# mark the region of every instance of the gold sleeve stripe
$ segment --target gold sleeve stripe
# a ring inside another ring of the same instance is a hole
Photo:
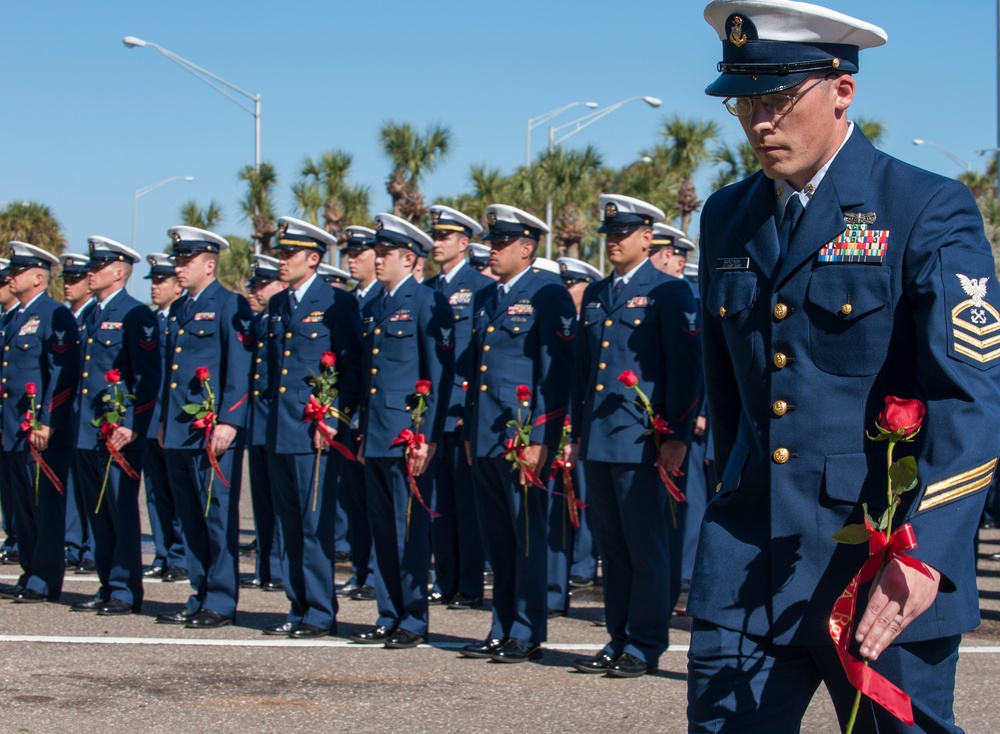
[[[963,345],[955,343],[954,347],[955,351],[978,361],[981,363],[986,363],[992,361],[1000,356],[1000,349],[994,350],[985,354],[981,354],[967,348]]]
[[[918,512],[930,509],[972,493],[990,485],[993,480],[993,473],[991,472],[985,476],[968,484],[959,487],[950,491],[927,498],[922,501],[918,508]]]
[[[995,469],[998,460],[994,458],[980,466],[927,486],[924,497],[956,487]]]
[[[996,346],[1000,343],[1000,335],[984,340],[979,340],[972,337],[963,332],[956,329],[957,330],[953,330],[954,336],[958,339],[966,342],[972,346],[981,350]]]

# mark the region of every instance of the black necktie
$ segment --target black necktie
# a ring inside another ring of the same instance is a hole
[[[500,304],[503,299],[505,295],[505,286],[498,284],[496,291],[496,298],[494,304],[494,313],[496,313],[499,308]]]
[[[804,209],[801,199],[798,194],[793,194],[787,202],[782,220],[778,230],[778,236],[781,261],[785,259],[790,242]]]
[[[183,306],[183,316],[185,320],[189,320],[194,310],[195,305],[195,301],[190,297],[188,297]]]
[[[612,290],[612,296],[611,305],[612,307],[616,306],[618,301],[625,286],[625,282],[624,278],[618,278],[614,284]]]

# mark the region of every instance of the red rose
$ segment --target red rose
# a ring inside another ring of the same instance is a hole
[[[197,368],[195,374],[196,379],[201,382],[209,381],[210,377],[210,370],[206,367],[202,366]]]
[[[634,388],[638,383],[638,376],[631,370],[626,370],[617,378],[626,388]]]
[[[327,351],[329,352],[324,352],[321,358],[321,365],[326,368],[327,367],[334,367],[336,363],[336,357],[335,353]]]
[[[571,417],[568,413],[565,417],[564,422],[564,427],[571,427]]]
[[[530,401],[532,397],[531,390],[525,385],[519,385],[516,391],[517,401],[522,403],[526,403]]]
[[[121,381],[121,375],[119,369],[112,369],[106,372],[105,378],[108,383],[117,383]]]
[[[904,399],[892,396],[885,396],[885,408],[878,418],[878,426],[888,433],[895,433],[903,439],[913,435],[920,429],[926,410],[922,402],[915,399]]]
[[[416,386],[415,390],[417,395],[425,396],[431,394],[432,385],[431,381],[427,380],[419,380],[416,382]]]
[[[32,382],[28,382],[25,386],[26,395],[32,397],[37,394],[37,388],[36,384]]]

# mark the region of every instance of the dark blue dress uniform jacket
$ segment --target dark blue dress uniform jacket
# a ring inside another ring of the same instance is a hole
[[[662,273],[646,260],[629,280],[613,307],[611,303],[613,276],[589,285],[584,295],[577,349],[572,401],[574,438],[581,438],[581,459],[614,463],[653,463],[656,459],[655,443],[646,432],[650,418],[636,404],[637,393],[617,380],[626,369],[636,373],[639,386],[652,403],[654,411],[666,420],[673,434],[662,438],[689,442],[702,394],[702,379],[700,337],[700,312],[690,286],[684,281]]]
[[[125,393],[135,396],[125,400],[126,411],[119,424],[138,433],[138,438],[126,448],[143,449],[161,386],[162,364],[157,319],[148,307],[122,290],[117,293],[103,311],[96,303],[84,319],[92,325],[83,335],[86,342],[81,351],[85,356],[79,391],[79,427],[76,448],[91,450],[103,449],[105,442],[99,439],[99,430],[91,424],[91,419],[102,416],[105,411],[104,396],[108,394],[107,371],[115,368],[120,371]]]
[[[522,275],[498,306],[494,305],[497,283],[490,285],[476,293],[471,377],[469,383],[463,437],[470,441],[473,457],[496,457],[502,455],[508,438],[513,437],[515,429],[506,424],[518,416],[517,387],[525,384],[532,392],[531,416],[534,427],[531,437],[532,442],[544,443],[551,450],[558,448],[566,415],[572,372],[571,368],[577,324],[575,307],[565,287],[529,270]]]
[[[253,351],[252,374],[250,384],[250,408],[248,412],[247,446],[266,446],[267,424],[271,400],[268,387],[269,383],[269,357],[267,345],[269,334],[269,315],[266,311],[252,315],[251,332],[255,341]]]
[[[185,315],[188,296],[180,298],[171,305],[167,331],[167,360],[161,409],[164,428],[164,449],[205,449],[204,431],[191,429],[191,419],[181,410],[184,404],[202,402],[205,396],[201,384],[195,376],[198,367],[207,366],[210,370],[210,385],[214,394],[218,421],[240,429],[237,441],[241,440],[247,417],[249,384],[252,349],[255,343],[251,328],[252,313],[246,300],[242,296],[226,290],[216,279],[200,293],[190,314]]]
[[[293,315],[288,316],[289,288],[277,294],[269,300],[269,349],[271,407],[268,422],[268,447],[273,451],[284,454],[313,453],[313,421],[304,421],[304,411],[313,389],[308,380],[322,372],[321,358],[324,352],[333,352],[336,356],[338,394],[332,405],[338,415],[326,419],[327,424],[338,431],[338,439],[350,446],[349,428],[358,403],[361,365],[361,329],[356,300],[348,292],[333,288],[317,276],[307,290]]]
[[[827,621],[835,600],[866,559],[867,547],[837,545],[830,537],[846,523],[861,521],[861,502],[867,502],[876,518],[886,506],[885,444],[868,441],[887,395],[921,399],[929,411],[915,444],[899,445],[896,457],[912,450],[919,463],[920,486],[905,496],[896,518],[912,522],[919,547],[910,554],[942,572],[941,590],[934,604],[900,635],[901,643],[954,635],[977,626],[979,618],[972,543],[1000,447],[996,426],[1000,380],[1000,352],[989,336],[1000,323],[994,264],[976,203],[966,186],[912,167],[879,152],[855,129],[817,188],[796,229],[784,262],[778,265],[774,185],[760,173],[712,195],[703,212],[700,281],[704,312],[704,346],[709,405],[722,481],[705,514],[688,613],[727,628],[768,637],[781,644],[829,644]],[[865,237],[886,239],[884,262],[824,261],[823,245],[839,237],[853,221]],[[964,291],[961,276],[989,284],[981,305]]]
[[[450,333],[443,333],[442,340],[447,339],[454,353],[455,366],[453,387],[449,403],[445,431],[450,432],[456,430],[464,414],[468,384],[471,372],[475,368],[472,364],[472,325],[474,310],[474,297],[476,292],[492,284],[494,281],[465,263],[448,283],[439,274],[424,283],[433,290],[440,290],[447,299],[454,315],[454,327]]]
[[[37,388],[34,404],[42,406],[36,417],[43,425],[55,428],[48,449],[72,448],[76,433],[72,428],[75,416],[74,405],[80,374],[81,357],[77,322],[69,309],[43,293],[21,314],[15,313],[6,324],[3,349],[3,409],[2,413],[3,447],[4,451],[29,451],[26,435],[19,427],[30,404],[25,389],[27,382],[34,382]]]
[[[370,300],[362,313],[365,360],[361,425],[365,458],[402,458],[404,450],[390,445],[403,429],[413,429],[410,410],[416,406],[415,389],[417,380],[430,380],[433,388],[426,400],[425,422],[417,432],[425,434],[429,442],[439,443],[443,435],[450,393],[441,394],[453,384],[454,350],[443,342],[444,331],[452,328],[453,316],[444,296],[425,287],[411,277],[402,283],[383,309],[382,298]]]

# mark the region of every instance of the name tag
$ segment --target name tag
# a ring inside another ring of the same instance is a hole
[[[717,258],[716,270],[748,270],[750,266],[749,257],[739,257],[735,258]]]

